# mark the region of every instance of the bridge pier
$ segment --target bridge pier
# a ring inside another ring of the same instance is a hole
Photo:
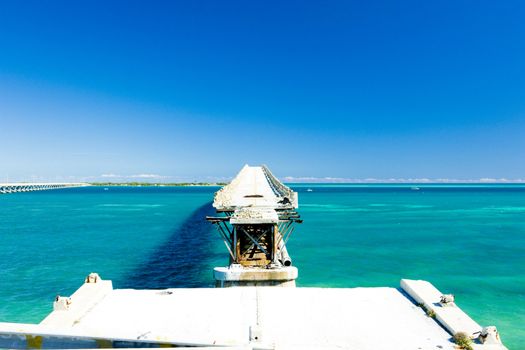
[[[298,275],[298,269],[292,265],[292,261],[286,249],[286,243],[293,228],[293,223],[301,223],[300,217],[296,210],[298,206],[297,194],[274,177],[266,166],[251,167],[246,165],[229,185],[225,186],[216,193],[213,205],[220,216],[206,218],[211,222],[216,224],[230,255],[229,266],[225,267],[216,267],[213,272],[217,287],[248,286],[272,286],[295,287],[295,280]]]

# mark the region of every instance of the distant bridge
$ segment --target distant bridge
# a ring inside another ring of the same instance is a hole
[[[59,189],[64,188],[79,187],[90,186],[86,183],[0,183],[0,194],[14,193],[19,192],[26,192],[44,190]]]

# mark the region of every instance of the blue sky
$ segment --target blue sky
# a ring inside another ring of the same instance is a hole
[[[180,181],[224,179],[233,175],[245,164],[267,163],[276,175],[289,179],[341,181],[348,179],[525,179],[525,3],[521,1],[378,2],[372,1],[89,1],[12,1],[0,1],[0,181],[57,180],[119,180]]]

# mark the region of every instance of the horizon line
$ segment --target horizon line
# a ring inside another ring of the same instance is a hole
[[[367,178],[363,179],[355,178],[344,178],[326,177],[322,178],[310,177],[294,177],[288,176],[282,178],[283,182],[290,183],[327,183],[370,184],[452,184],[525,184],[525,179],[489,178],[470,179],[436,178],[433,179],[429,178],[390,178],[386,179],[374,178]]]
[[[30,181],[29,178],[21,179],[19,178],[14,181],[0,181],[7,184],[35,182],[44,183],[50,182],[73,183],[81,182],[86,183],[142,183],[161,184],[172,183],[177,184],[190,183],[206,183],[210,184],[219,183],[228,183],[234,178],[230,177],[198,176],[193,178],[189,177],[169,176],[152,174],[124,175],[106,174],[96,176],[60,176],[53,179],[38,176],[34,176]],[[278,178],[285,183],[293,183],[346,184],[525,184],[525,178],[494,178],[486,177],[475,179],[441,178],[419,178],[415,177],[405,178],[369,178],[321,177],[306,176],[302,177],[284,176]]]

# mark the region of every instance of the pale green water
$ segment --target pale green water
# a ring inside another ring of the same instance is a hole
[[[299,285],[344,287],[365,286],[398,286],[400,278],[427,279],[443,291],[456,294],[457,303],[482,325],[496,324],[509,349],[520,349],[525,330],[525,186],[435,186],[419,185],[420,191],[411,190],[410,186],[302,185],[295,188],[299,191],[300,209],[305,222],[297,227],[289,242],[289,251],[300,272]],[[217,233],[202,218],[214,212],[208,205],[216,188],[110,188],[107,192],[101,187],[0,195],[0,321],[39,322],[50,310],[55,294],[69,295],[80,286],[86,274],[94,270],[114,282],[115,287],[153,288],[213,285],[211,267],[225,263],[227,254]]]

